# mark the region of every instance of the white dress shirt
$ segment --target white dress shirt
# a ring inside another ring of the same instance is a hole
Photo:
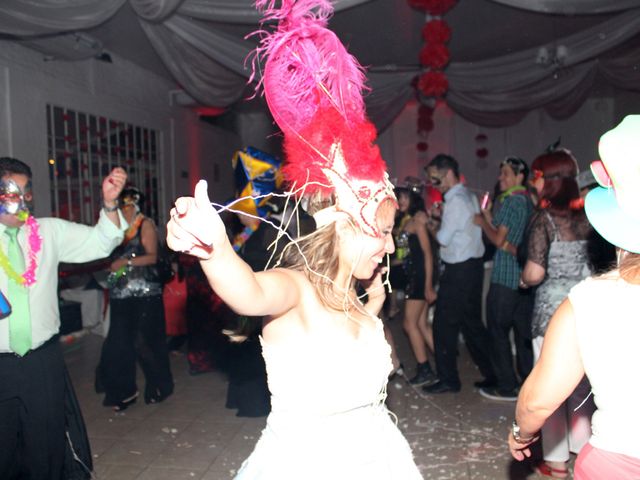
[[[441,226],[436,236],[437,240],[441,246],[440,253],[443,262],[451,264],[460,263],[473,258],[480,258],[484,253],[484,245],[482,241],[482,231],[480,226],[474,224],[473,219],[475,214],[481,211],[476,197],[462,184],[458,183],[445,193]]]

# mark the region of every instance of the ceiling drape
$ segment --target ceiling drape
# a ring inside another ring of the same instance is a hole
[[[617,12],[633,8],[640,8],[640,0],[492,0],[493,2],[525,10],[536,12],[554,14],[579,15],[584,15]]]
[[[575,15],[619,11],[617,15],[595,26],[548,44],[483,61],[451,63],[445,72],[450,82],[446,102],[462,116],[480,125],[501,126],[517,123],[530,109],[543,108],[555,118],[565,118],[576,111],[588,95],[597,76],[601,75],[617,88],[640,91],[640,53],[635,50],[625,51],[619,47],[640,33],[640,0],[491,0],[511,6],[554,13],[565,13],[569,7]],[[162,61],[184,90],[196,100],[206,105],[226,108],[245,96],[252,69],[247,59],[255,46],[255,40],[233,35],[218,27],[222,23],[257,25],[258,15],[253,6],[253,0],[128,0],[136,13],[140,24]],[[46,51],[57,42],[74,42],[80,41],[77,32],[91,28],[109,19],[127,0],[3,0],[0,4],[0,33],[29,41],[28,46]],[[420,71],[394,66],[379,66],[368,72],[370,91],[365,97],[369,115],[380,131],[386,128],[414,94],[411,81]],[[370,0],[335,0],[336,12],[365,3]],[[102,47],[98,44],[86,50],[88,58]]]

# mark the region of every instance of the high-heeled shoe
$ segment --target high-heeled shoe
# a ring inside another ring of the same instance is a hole
[[[121,412],[125,410],[136,402],[139,395],[139,392],[136,391],[136,393],[130,397],[127,398],[117,403],[113,406],[113,410],[117,412]]]
[[[151,404],[160,403],[168,397],[173,393],[173,388],[169,391],[163,393],[157,388],[145,388],[145,393],[144,398],[146,404]]]
[[[404,367],[402,363],[400,363],[396,369],[395,369],[389,374],[388,379],[390,381],[394,380],[398,377],[400,377],[404,375]]]

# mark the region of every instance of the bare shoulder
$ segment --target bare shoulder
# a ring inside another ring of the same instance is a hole
[[[265,277],[272,281],[277,282],[278,287],[297,291],[297,304],[292,308],[277,315],[273,315],[265,319],[263,327],[263,337],[266,342],[272,345],[280,345],[298,341],[308,335],[309,328],[307,320],[308,312],[312,310],[308,305],[313,302],[313,287],[303,272],[284,268],[277,268],[258,273],[259,276]]]
[[[419,211],[414,214],[413,218],[416,223],[420,225],[424,225],[428,223],[428,218],[427,214],[423,211]]]

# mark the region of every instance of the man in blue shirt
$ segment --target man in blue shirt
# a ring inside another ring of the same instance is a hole
[[[427,171],[430,183],[444,195],[444,206],[441,224],[436,235],[444,268],[440,281],[433,326],[436,363],[439,381],[433,385],[422,387],[426,393],[458,392],[461,387],[457,366],[458,336],[462,333],[471,356],[485,378],[483,382],[476,382],[477,387],[490,386],[496,382],[490,358],[490,337],[481,320],[482,289],[484,269],[482,257],[484,252],[481,228],[474,223],[474,215],[480,211],[476,197],[460,182],[459,167],[457,161],[449,155],[439,154],[428,164]]]
[[[480,394],[486,398],[505,401],[516,401],[518,394],[518,380],[514,371],[509,332],[513,327],[518,371],[522,382],[528,375],[533,365],[533,354],[531,342],[531,320],[532,297],[530,290],[522,291],[518,287],[522,270],[517,261],[514,251],[521,243],[533,208],[532,202],[525,185],[529,170],[525,162],[518,157],[507,157],[500,166],[499,182],[501,193],[497,200],[500,207],[497,214],[492,219],[490,210],[484,210],[475,216],[475,221],[482,229],[488,238],[497,248],[493,261],[491,281],[486,303],[487,323],[492,342],[492,350],[497,379],[497,386],[480,388]]]

